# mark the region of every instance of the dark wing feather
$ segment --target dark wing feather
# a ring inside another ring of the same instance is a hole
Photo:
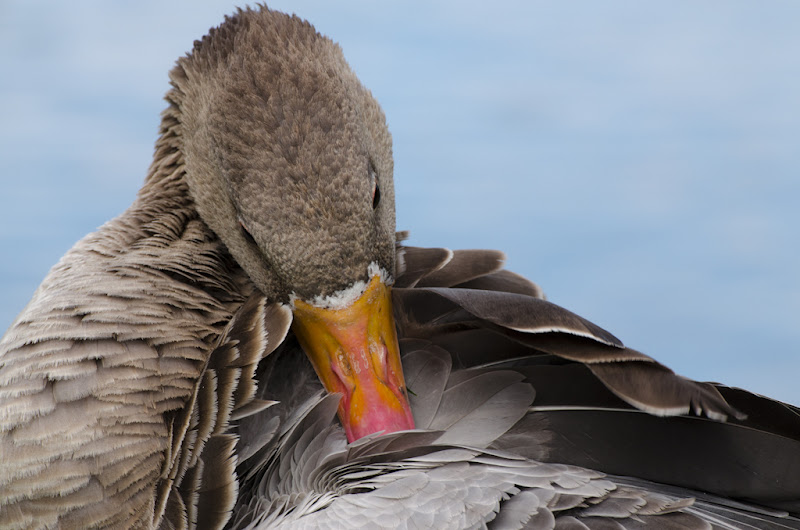
[[[747,417],[741,423],[751,428],[759,430],[766,430],[791,439],[800,439],[800,408],[740,389],[714,384],[714,386],[729,403],[745,413]]]
[[[449,324],[459,324],[467,318],[456,310],[462,309],[473,318],[489,322],[506,329],[526,334],[565,333],[589,338],[606,345],[622,347],[621,341],[603,329],[565,309],[542,299],[514,293],[468,289],[425,288],[394,289],[395,295],[414,318],[402,321],[412,320],[419,324],[424,322],[430,326],[439,326]]]
[[[501,270],[505,259],[505,254],[499,251],[485,250],[457,250],[452,252],[452,258],[440,268],[425,275],[417,282],[416,287],[430,287],[435,286],[452,287],[490,274]]]
[[[397,275],[395,279],[395,287],[413,287],[423,277],[442,268],[445,264],[451,260],[453,256],[453,252],[448,249],[439,248],[399,247],[397,253]]]
[[[345,520],[352,528],[394,528],[404,526],[459,528],[484,525],[488,528],[596,528],[767,529],[800,528],[800,522],[779,509],[794,511],[798,491],[796,461],[799,423],[797,409],[740,391],[682,379],[645,355],[625,347],[611,334],[559,307],[519,291],[520,282],[495,281],[504,273],[487,269],[485,274],[460,283],[468,288],[398,288],[394,290],[404,368],[418,430],[362,439],[348,446],[335,418],[338,396],[325,396],[312,369],[292,335],[258,367],[259,389],[254,399],[281,403],[237,422],[240,492],[230,527],[336,528]],[[445,270],[444,253],[420,250],[411,257],[415,278],[438,278],[421,270]],[[697,488],[739,498],[741,502],[696,492]],[[661,418],[639,409],[661,414],[690,412],[696,415]],[[750,462],[765,475],[758,477],[741,462]],[[714,418],[731,417],[727,423],[701,417],[699,412]],[[606,476],[586,468],[635,477]],[[754,446],[764,449],[761,456],[751,454]]]
[[[509,354],[497,352],[504,342],[514,341],[529,348],[510,347],[511,356],[531,356],[537,353],[547,353],[589,365],[598,379],[625,401],[643,410],[660,415],[684,414],[690,410],[719,418],[730,415],[741,416],[712,387],[686,380],[644,354],[623,346],[618,339],[601,328],[556,305],[541,299],[519,294],[468,289],[416,288],[393,290],[397,320],[403,336],[429,339],[443,347],[450,347],[459,361],[472,365],[500,361]],[[460,340],[465,349],[457,348],[458,337],[467,334],[471,336],[466,340]],[[475,351],[476,343],[481,343],[481,350]]]
[[[473,289],[504,292],[520,294],[542,299],[546,298],[541,288],[536,284],[522,276],[504,269],[496,272],[477,277],[473,279],[454,285],[454,287],[468,289]]]
[[[539,286],[527,279],[510,271],[501,269],[506,258],[504,253],[491,250],[458,250],[454,251],[444,248],[427,248],[403,246],[398,244],[397,251],[397,276],[394,287],[455,287],[517,293],[544,299],[544,294]],[[399,233],[399,237],[405,237],[407,233]]]
[[[705,415],[712,419],[725,420],[729,415],[742,420],[746,415],[730,405],[713,385],[695,382],[677,375],[665,366],[655,362],[624,362],[609,364],[592,363],[587,365],[595,375],[612,391],[627,402],[652,414],[666,416],[692,412],[697,415]]]
[[[738,528],[709,523],[721,518],[719,505],[709,495],[699,506],[692,501],[693,491],[677,488],[661,490],[659,484],[613,477],[578,467],[542,463],[508,451],[515,428],[532,418],[539,419],[530,383],[524,382],[535,367],[519,365],[520,360],[506,362],[502,367],[453,369],[445,350],[419,338],[402,340],[404,367],[410,381],[421,391],[411,397],[414,411],[426,411],[427,425],[439,426],[441,430],[404,432],[378,437],[368,437],[348,446],[335,419],[337,396],[324,397],[313,371],[292,340],[262,363],[275,366],[263,371],[261,398],[282,399],[293,403],[293,413],[282,412],[279,404],[261,413],[279,420],[282,426],[265,430],[269,455],[239,462],[239,475],[245,479],[232,524],[232,528],[338,528],[344,520],[351,528],[396,528],[400,527],[461,528],[485,525],[489,528],[609,528],[681,528],[685,529]],[[741,504],[724,505],[729,521],[760,521],[762,529],[797,528],[800,521]],[[605,388],[582,364],[562,362],[562,366],[580,368],[577,383],[592,381],[594,386],[572,398],[571,406],[577,406],[600,390],[603,405],[662,421],[630,407]],[[532,446],[547,446],[554,433],[540,429],[516,433]],[[293,391],[293,384],[310,390]],[[292,366],[290,373],[280,369]]]
[[[739,390],[685,379],[643,354],[624,347],[610,334],[557,306],[515,293],[494,292],[478,293],[470,289],[419,288],[398,290],[396,305],[399,325],[406,344],[413,344],[419,356],[426,340],[451,353],[455,367],[493,367],[518,370],[537,391],[532,412],[495,442],[495,446],[533,458],[570,463],[713,492],[797,513],[800,496],[800,472],[795,468],[800,452],[800,415],[797,408]],[[682,417],[658,419],[652,415],[691,415]]]

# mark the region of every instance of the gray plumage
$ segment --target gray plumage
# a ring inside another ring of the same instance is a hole
[[[781,505],[780,492],[789,497],[800,485],[776,454],[775,465],[764,465],[746,477],[728,469],[752,456],[744,446],[733,450],[725,446],[738,436],[725,430],[754,431],[746,419],[723,423],[700,416],[657,418],[621,402],[583,363],[553,360],[552,355],[524,346],[509,359],[486,347],[466,360],[416,333],[405,328],[400,345],[418,431],[362,440],[348,446],[335,420],[335,396],[325,396],[307,361],[297,351],[297,345],[289,341],[262,364],[262,399],[301,399],[305,404],[292,403],[291,411],[303,410],[303,417],[292,416],[278,405],[241,422],[249,434],[263,440],[250,425],[280,423],[284,429],[269,427],[273,437],[258,456],[241,462],[240,471],[247,474],[234,517],[233,528],[336,528],[344,523],[369,528],[557,528],[638,528],[643,525],[659,528],[799,528],[800,520],[785,513],[800,508],[796,495],[791,505]],[[631,461],[627,470],[657,480],[666,466],[674,467],[672,481],[694,480],[715,491],[703,474],[718,474],[716,488],[719,493],[741,497],[762,495],[758,502],[775,504],[773,508],[738,502],[715,495],[638,479],[610,475],[564,463],[590,460],[605,451],[614,454],[594,461],[598,465],[619,465],[613,458]],[[567,439],[559,414],[569,413],[629,416],[628,447],[594,424],[590,435],[580,420],[568,422],[573,431]],[[674,424],[686,421],[702,422],[701,432],[710,447],[690,446],[686,450],[699,452],[689,463],[670,451],[669,431],[681,432]],[[639,449],[635,430],[649,420],[663,425],[646,438],[652,447]],[[800,450],[796,439],[789,448],[765,440],[775,435],[762,430],[759,441],[788,457]],[[493,321],[474,321],[474,331],[498,335]],[[284,373],[294,373],[298,381],[306,381],[302,391],[282,380]],[[602,446],[595,455],[587,453],[580,435]],[[638,451],[656,459],[661,452],[671,460],[642,464]],[[738,491],[720,491],[726,472],[737,480],[724,486]],[[794,408],[751,395],[751,399],[785,407],[796,416]],[[565,381],[551,371],[562,368],[569,372]],[[415,312],[398,305],[395,310],[408,316]],[[580,388],[564,391],[571,378]],[[424,316],[438,323],[438,314]],[[767,482],[778,486],[766,492]],[[609,441],[618,447],[604,447]]]
[[[546,300],[537,285],[502,268],[503,255],[496,251],[429,249],[402,246],[395,236],[391,141],[381,109],[348,68],[339,48],[303,21],[264,9],[240,11],[198,43],[174,68],[153,164],[135,203],[124,213],[81,241],[55,266],[0,343],[0,528],[27,528],[361,528],[800,528],[800,417],[796,408],[733,389],[686,380],[592,323]],[[291,331],[290,295],[306,299],[328,295],[365,279],[372,263],[394,275],[394,308],[417,430],[364,438],[349,445],[335,417],[338,396],[326,395]],[[674,440],[675,433],[692,441],[688,448]]]

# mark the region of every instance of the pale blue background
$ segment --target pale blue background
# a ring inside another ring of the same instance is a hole
[[[539,281],[552,300],[588,318],[685,375],[738,385],[800,405],[800,178],[800,1],[664,1],[368,2],[280,1],[270,5],[302,15],[341,44],[353,68],[384,106],[395,139],[398,226],[412,230],[414,244],[501,248],[509,254],[509,267]],[[229,2],[152,0],[132,2],[2,0],[0,10],[0,329],[9,325],[47,271],[76,240],[128,207],[150,162],[170,65],[233,7]]]

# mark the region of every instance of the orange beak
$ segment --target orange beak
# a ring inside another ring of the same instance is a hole
[[[329,392],[342,394],[338,412],[349,442],[379,431],[386,433],[415,428],[405,386],[392,310],[390,290],[377,275],[372,278],[365,291],[351,306],[341,309],[320,308],[299,300],[294,303],[293,331],[312,363],[320,380]]]

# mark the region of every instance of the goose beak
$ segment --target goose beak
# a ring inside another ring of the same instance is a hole
[[[349,442],[379,431],[386,433],[415,428],[405,386],[392,310],[390,289],[377,275],[372,278],[363,294],[349,306],[341,309],[320,308],[300,300],[294,302],[293,330],[304,350],[310,359],[322,383],[329,392],[342,394],[338,412]]]

